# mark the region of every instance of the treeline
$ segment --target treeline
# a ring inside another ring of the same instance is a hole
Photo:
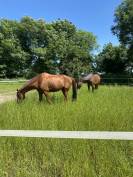
[[[121,74],[125,73],[123,74],[133,75],[133,0],[123,0],[121,4],[119,5],[115,11],[114,16],[114,24],[111,29],[112,33],[117,36],[118,40],[119,38],[120,46],[114,46],[110,43],[105,45],[102,51],[102,52],[99,53],[95,60],[96,60],[97,64],[97,69],[106,73]]]
[[[92,52],[97,46],[96,37],[92,33],[80,30],[77,29],[75,25],[70,22],[66,20],[60,20],[50,23],[46,23],[43,19],[35,20],[29,17],[24,17],[19,21],[3,19],[0,20],[0,78],[27,77],[31,77],[37,74],[42,72],[57,73],[63,73],[77,77],[81,72],[87,72],[91,70],[90,64],[92,61]]]
[[[93,33],[77,29],[75,25],[67,20],[59,20],[49,23],[48,23],[41,19],[37,20],[29,17],[24,17],[19,21],[3,19],[0,20],[0,78],[27,77],[31,77],[37,74],[43,72],[56,73],[63,73],[71,76],[78,77],[83,73],[95,72],[99,72],[107,74],[120,75],[133,75],[133,0],[123,0],[123,2],[119,5],[115,11],[114,16],[114,24],[111,29],[112,33],[117,36],[120,42],[120,46],[113,46],[112,43],[105,44],[102,51],[98,54],[94,56],[93,52],[98,46],[97,42],[96,37]]]

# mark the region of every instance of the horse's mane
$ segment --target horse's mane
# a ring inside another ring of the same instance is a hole
[[[36,76],[31,79],[24,84],[24,86],[19,90],[22,90],[31,84],[32,84],[39,78],[40,74]]]

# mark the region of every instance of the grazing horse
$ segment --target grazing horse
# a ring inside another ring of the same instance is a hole
[[[82,85],[82,83],[87,83],[88,89],[89,91],[90,89],[90,85],[92,87],[92,91],[93,93],[94,89],[98,89],[98,85],[99,85],[101,81],[101,77],[97,74],[92,74],[92,73],[80,79],[77,83],[77,87],[79,90]]]
[[[24,99],[25,97],[25,93],[29,91],[34,89],[38,91],[39,97],[39,101],[43,101],[42,100],[43,93],[45,95],[48,102],[49,103],[51,103],[51,101],[48,93],[51,92],[62,91],[64,96],[64,100],[67,101],[67,98],[68,92],[71,86],[72,86],[72,92],[73,90],[72,99],[73,101],[77,99],[77,91],[76,82],[74,78],[64,75],[54,75],[46,73],[41,73],[27,82],[21,89],[17,90],[17,102]]]

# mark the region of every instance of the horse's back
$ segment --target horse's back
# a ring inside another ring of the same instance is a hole
[[[82,79],[85,81],[90,80],[92,78],[93,74],[91,73],[89,74]]]
[[[71,82],[71,78],[69,76],[57,74],[57,75],[50,74],[46,73],[42,73],[40,77],[40,85],[41,89],[49,91],[56,91],[60,90],[64,88],[68,88],[68,90],[70,86],[72,81]]]

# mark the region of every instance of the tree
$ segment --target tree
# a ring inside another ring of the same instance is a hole
[[[126,69],[127,59],[128,61],[127,55],[127,51],[125,47],[121,46],[113,46],[110,42],[109,44],[105,45],[101,53],[99,55],[98,53],[97,60],[98,69],[100,72],[113,73],[117,74],[120,73],[124,73]]]
[[[113,34],[117,35],[118,39],[120,40],[121,44],[126,46],[128,49],[128,65],[133,67],[133,0],[124,0],[118,7],[115,12],[114,27],[113,25],[112,30]]]
[[[96,38],[92,33],[80,30],[77,30],[75,26],[71,23],[66,20],[64,21],[58,21],[54,24],[53,25],[57,32],[57,36],[58,36],[56,41],[57,49],[58,53],[56,53],[59,62],[58,63],[60,72],[63,73],[77,77],[83,72],[89,72],[90,68],[90,66],[89,64],[91,60],[92,56],[91,52],[97,47]],[[58,32],[59,30],[59,34]]]
[[[24,71],[25,59],[27,58],[28,54],[23,51],[20,44],[19,40],[15,34],[15,32],[17,28],[17,22],[13,21],[9,21],[9,20],[4,19],[0,21],[0,67],[1,65],[0,75],[6,77],[11,77],[22,76]]]
[[[77,77],[83,72],[88,73],[90,70],[90,64],[92,57],[91,51],[95,49],[97,45],[96,44],[96,37],[91,33],[79,30],[77,30],[73,38],[73,40],[68,43],[67,54],[65,58],[64,58],[62,63],[61,61],[61,66],[63,67],[62,71],[65,71],[64,67],[65,68],[66,68],[69,75],[73,75],[73,76]]]

